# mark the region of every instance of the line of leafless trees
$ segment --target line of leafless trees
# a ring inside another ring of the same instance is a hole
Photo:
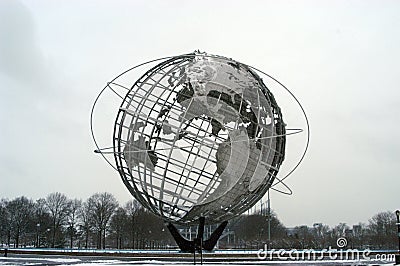
[[[398,241],[396,221],[396,217],[393,212],[387,211],[376,214],[372,217],[367,224],[361,223],[350,226],[344,223],[341,223],[333,227],[320,223],[316,223],[311,226],[302,225],[291,228],[287,228],[282,225],[274,213],[271,214],[270,235],[268,238],[268,215],[258,214],[240,217],[238,223],[234,225],[234,229],[237,239],[236,245],[241,248],[263,248],[267,243],[269,248],[273,248],[278,249],[282,248],[289,249],[318,249],[339,248],[336,241],[340,238],[345,238],[347,242],[347,246],[343,248],[361,249],[398,250]]]
[[[96,193],[85,201],[74,199],[69,199],[63,194],[57,192],[50,194],[46,197],[33,201],[25,197],[19,197],[9,201],[4,199],[0,200],[0,245],[15,247],[43,247],[62,248],[66,247],[73,248],[95,248],[102,249],[110,247],[117,248],[132,248],[161,247],[161,243],[165,247],[173,242],[168,233],[165,231],[163,221],[152,215],[145,210],[134,200],[127,202],[124,206],[120,206],[114,196],[109,193]]]
[[[56,192],[35,201],[22,196],[12,200],[0,199],[0,246],[19,247],[82,248],[93,248],[142,249],[147,248],[156,249],[176,247],[175,243],[168,231],[162,219],[153,215],[141,207],[137,201],[132,200],[121,206],[112,194],[106,192],[94,194],[85,201],[69,198],[63,194]],[[316,223],[311,227],[305,226],[299,226],[292,228],[286,228],[279,220],[274,212],[269,215],[265,212],[248,215],[242,215],[230,221],[228,226],[219,243],[219,248],[232,248],[249,249],[262,248],[266,243],[272,248],[292,248],[303,249],[310,248],[319,249],[331,247],[336,247],[336,240],[340,237],[345,237],[350,248],[393,249],[397,249],[396,219],[394,214],[390,212],[379,213],[370,219],[368,224],[360,224],[350,227],[343,223],[331,228],[327,225]],[[180,232],[189,239],[196,235],[196,227],[182,227]],[[216,226],[208,225],[205,230],[205,234],[210,234]]]

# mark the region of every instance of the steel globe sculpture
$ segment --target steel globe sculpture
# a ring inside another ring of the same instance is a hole
[[[128,190],[144,207],[169,222],[177,224],[186,224],[205,223],[222,223],[246,211],[262,198],[274,182],[285,158],[286,127],[281,110],[274,96],[257,73],[252,67],[227,58],[198,52],[166,58],[143,74],[138,80],[132,80],[131,87],[124,87],[126,91],[125,95],[118,94],[122,100],[114,124],[112,153],[115,159],[115,166]],[[103,154],[107,153],[99,147],[97,151]],[[119,85],[110,81],[106,88],[111,88],[110,84]]]

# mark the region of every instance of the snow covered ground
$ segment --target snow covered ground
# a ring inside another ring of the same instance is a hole
[[[31,249],[27,248],[19,249],[8,249],[8,257],[3,257],[5,250],[0,248],[0,265],[75,265],[79,266],[92,265],[137,265],[156,266],[189,265],[193,265],[193,258],[191,254],[185,253],[181,253],[177,250],[109,250],[55,249]],[[204,259],[203,264],[210,266],[219,266],[223,265],[238,266],[261,265],[316,265],[328,266],[335,265],[361,265],[365,266],[380,265],[394,265],[394,251],[375,251],[367,257],[351,257],[353,258],[361,258],[357,260],[344,260],[350,257],[335,257],[338,259],[327,259],[332,257],[318,255],[310,260],[299,259],[300,257],[294,260],[291,256],[282,257],[274,253],[276,256],[270,256],[272,251],[268,251],[268,256],[260,257],[259,251],[253,250],[218,250],[211,253],[204,254]],[[201,264],[199,254],[196,254],[197,264]],[[266,258],[266,261],[259,258]],[[383,261],[382,258],[389,258]],[[294,253],[290,255],[295,255],[298,253]]]
[[[84,266],[103,265],[135,265],[158,266],[164,265],[168,266],[177,265],[193,265],[193,261],[188,260],[180,261],[178,257],[172,261],[154,260],[147,259],[139,260],[131,258],[119,258],[111,257],[113,258],[95,257],[70,257],[54,256],[18,255],[14,255],[7,257],[0,257],[0,265],[57,265],[61,266],[68,265]],[[219,266],[223,265],[238,266],[261,265],[302,265],[300,266],[309,265],[330,265],[363,265],[367,266],[378,265],[394,265],[394,262],[372,261],[368,261],[358,260],[360,261],[348,260],[322,261],[245,261],[223,262],[225,261],[211,262],[207,262],[207,259],[202,263],[208,266]],[[199,259],[196,263],[200,264]]]

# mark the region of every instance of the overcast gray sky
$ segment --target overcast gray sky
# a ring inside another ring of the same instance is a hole
[[[291,197],[272,192],[272,206],[284,224],[288,226],[321,222],[329,224],[365,222],[377,212],[399,208],[400,119],[400,66],[400,1],[134,1],[30,1],[0,0],[0,198],[12,198],[23,195],[36,199],[56,191],[62,192],[70,197],[85,198],[96,192],[109,191],[122,203],[132,198],[117,175],[94,151],[89,129],[89,114],[94,99],[105,83],[129,67],[154,58],[191,52],[196,49],[233,58],[261,69],[283,82],[299,98],[307,112],[311,126],[311,144],[305,161],[286,183],[295,191]]]

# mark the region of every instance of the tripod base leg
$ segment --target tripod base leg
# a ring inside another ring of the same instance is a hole
[[[197,251],[201,254],[203,249],[207,251],[212,251],[217,243],[228,223],[227,221],[221,223],[215,231],[211,235],[209,239],[203,241],[204,223],[204,217],[201,217],[200,220],[197,237],[193,240],[189,240],[185,238],[180,234],[178,230],[172,223],[168,223],[167,227],[181,251],[184,252],[188,252],[193,253]]]

